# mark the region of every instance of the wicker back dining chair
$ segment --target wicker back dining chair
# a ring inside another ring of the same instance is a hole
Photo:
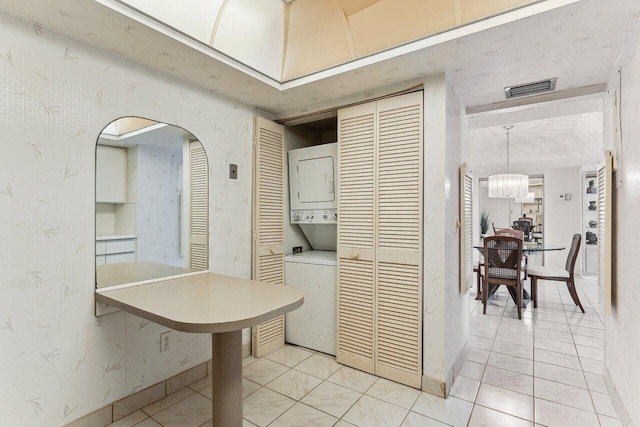
[[[557,268],[541,266],[528,266],[527,274],[531,279],[531,290],[534,309],[537,308],[537,285],[538,280],[560,281],[565,282],[574,303],[584,313],[586,313],[579,299],[575,286],[574,271],[580,245],[581,241],[581,234],[574,234],[571,246],[569,250],[564,268]]]
[[[484,271],[482,296],[483,308],[483,314],[486,314],[487,300],[490,285],[503,285],[514,288],[515,294],[515,300],[518,310],[518,318],[521,319],[523,293],[522,288],[522,260],[523,238],[501,235],[484,238]]]

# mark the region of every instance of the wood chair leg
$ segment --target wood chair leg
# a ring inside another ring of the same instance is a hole
[[[486,314],[487,303],[488,289],[488,285],[487,283],[488,281],[486,277],[481,281],[483,282],[482,295],[483,310],[483,314]]]
[[[531,281],[531,291],[532,295],[531,295],[533,302],[533,307],[537,309],[537,277],[535,276],[529,276],[529,277]]]
[[[575,304],[576,305],[580,308],[583,313],[585,313],[585,311],[578,297],[574,282],[575,281],[571,280],[566,282],[567,284],[568,289],[573,300]]]
[[[518,310],[518,318],[522,320],[522,315],[523,295],[523,291],[521,281],[518,286],[517,284],[516,291],[516,303]]]
[[[480,269],[479,267],[477,273],[476,271],[477,285],[477,294],[475,299],[478,300],[482,300],[482,283]]]

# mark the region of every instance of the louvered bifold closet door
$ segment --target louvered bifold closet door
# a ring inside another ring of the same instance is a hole
[[[460,169],[460,292],[464,294],[470,289],[473,277],[473,248],[472,244],[473,234],[473,195],[472,191],[473,185],[473,177],[467,170],[466,162]]]
[[[206,154],[202,144],[198,141],[189,141],[190,166],[189,225],[190,232],[189,265],[191,269],[198,270],[208,270],[208,164]]]
[[[611,261],[612,241],[611,237],[612,233],[612,203],[611,199],[612,191],[612,158],[611,153],[607,152],[603,161],[599,163],[597,169],[598,191],[597,195],[598,215],[598,257],[599,261],[598,276],[598,283],[603,296],[603,306],[605,314],[610,314],[611,308]]]
[[[364,371],[373,372],[374,364],[375,266],[374,236],[375,212],[374,200],[375,190],[375,138],[376,132],[375,117],[376,109],[375,102],[340,110],[338,114],[338,243],[338,300],[337,361]]]
[[[253,279],[272,284],[284,285],[284,138],[284,128],[280,125],[261,118],[256,118],[254,128],[254,151],[253,220],[253,266],[252,273]],[[255,357],[260,357],[284,345],[284,316],[280,316],[252,328],[252,352]]]
[[[422,368],[422,201],[423,92],[417,92],[382,100],[377,102],[378,143],[377,156],[377,225],[376,254],[377,260],[376,273],[377,277],[375,367],[376,375],[419,388],[421,384]]]

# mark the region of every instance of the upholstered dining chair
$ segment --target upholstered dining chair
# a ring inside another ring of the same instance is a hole
[[[580,301],[575,287],[574,270],[581,241],[581,235],[576,233],[573,237],[571,247],[570,247],[564,269],[562,268],[557,268],[541,266],[528,266],[527,273],[531,280],[531,290],[533,303],[533,307],[537,309],[537,284],[538,280],[562,281],[566,283],[570,294],[575,304],[585,313],[585,311]]]
[[[520,320],[522,316],[522,302],[523,298],[522,283],[522,261],[523,239],[519,237],[515,237],[503,235],[499,235],[484,238],[484,268],[482,298],[483,306],[483,314],[486,314],[487,299],[490,285],[504,285],[513,290],[510,294],[513,296],[518,309],[518,316]]]

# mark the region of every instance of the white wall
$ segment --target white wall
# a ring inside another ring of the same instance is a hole
[[[3,44],[0,64],[2,91],[0,102],[0,218],[0,237],[0,364],[2,425],[45,426],[64,424],[127,395],[210,358],[210,341],[206,334],[179,334],[174,350],[160,354],[156,342],[164,328],[123,312],[94,317],[95,216],[95,145],[102,128],[120,116],[140,116],[184,127],[200,139],[207,153],[210,167],[210,266],[213,271],[250,278],[251,242],[251,170],[253,109],[99,51],[47,33],[36,34],[31,25],[0,15],[0,38]],[[239,180],[227,180],[228,161],[239,165]],[[68,48],[71,59],[63,60]]]
[[[167,24],[204,43],[208,44],[210,40],[213,28],[224,0],[190,0],[186,2],[177,0],[125,0],[124,3],[128,4],[150,15],[156,19]]]
[[[426,77],[424,94],[424,225],[423,320],[423,390],[442,396],[448,394],[456,373],[454,367],[456,360],[461,360],[468,338],[468,294],[459,295],[459,236],[455,230],[455,217],[459,215],[459,199],[458,176],[464,150],[466,159],[468,150],[462,136],[462,125],[463,107],[459,98],[447,83],[444,74]]]
[[[446,211],[445,204],[445,164],[446,118],[445,114],[446,96],[446,84],[444,74],[425,78],[424,101],[424,221],[423,298],[423,389],[433,394],[445,396],[446,392],[445,325],[445,288],[446,284],[445,253],[445,232],[444,228]]]
[[[284,38],[284,30],[283,3],[279,0],[191,0],[187,1],[173,0],[125,0],[126,3],[202,42],[209,45],[237,60],[275,79],[280,80],[282,65]]]
[[[451,386],[460,369],[468,348],[469,326],[469,292],[461,294],[459,290],[460,286],[460,234],[456,226],[456,220],[460,214],[460,168],[463,162],[468,162],[468,132],[463,131],[463,125],[467,128],[465,108],[460,98],[451,85],[447,83],[446,88],[446,125],[445,208],[446,212],[445,231],[446,246],[445,265],[446,276],[445,281],[445,372],[447,376],[447,384]]]
[[[284,29],[284,22],[283,3],[279,0],[230,0],[222,13],[213,46],[237,60],[277,80],[281,79],[283,63]],[[242,29],[239,33],[238,28]]]
[[[620,168],[616,176],[622,181],[622,186],[614,191],[614,231],[615,238],[613,252],[614,293],[612,313],[605,318],[605,377],[622,421],[630,426],[640,426],[640,343],[638,327],[640,326],[640,288],[638,284],[638,259],[640,252],[640,236],[637,222],[640,215],[640,145],[637,141],[640,137],[640,28],[637,26],[630,38],[620,63],[622,76],[621,98],[622,147]],[[616,90],[617,69],[613,70],[611,79],[610,90]],[[613,146],[611,130],[605,132],[606,146]],[[605,108],[610,109],[604,113],[611,113],[611,104],[606,103]]]
[[[582,234],[582,168],[571,168],[544,170],[540,172],[544,177],[544,202],[543,206],[544,212],[544,235],[545,243],[565,246],[567,250],[546,252],[544,256],[544,265],[554,267],[564,268],[569,248],[574,234]],[[585,241],[583,236],[576,266],[576,272],[580,273],[582,262],[582,251]],[[559,195],[570,193],[573,197],[568,201],[559,199]]]
[[[514,218],[518,217],[511,212],[516,206],[512,199],[490,198],[488,196],[488,188],[487,181],[485,180],[479,183],[477,196],[479,213],[485,210],[489,212],[489,226],[487,234],[489,235],[493,235],[492,222],[496,228],[509,228],[511,225]],[[478,220],[475,225],[479,226],[479,215]]]

